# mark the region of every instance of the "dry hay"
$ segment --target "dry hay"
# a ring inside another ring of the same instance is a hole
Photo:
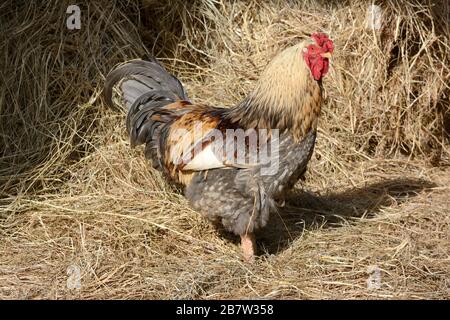
[[[70,31],[65,26],[67,4],[56,0],[45,3],[7,1],[0,5],[0,66],[0,156],[0,298],[335,298],[401,298],[406,299],[449,298],[450,184],[448,132],[450,127],[449,86],[449,6],[447,1],[386,1],[381,4],[385,11],[382,31],[366,30],[365,25],[367,2],[283,1],[185,1],[96,1],[81,3],[82,29]],[[299,33],[325,31],[335,41],[336,49],[329,75],[325,78],[326,103],[320,125],[318,144],[305,183],[301,183],[279,215],[275,214],[269,227],[259,235],[261,255],[253,266],[241,263],[235,238],[216,230],[188,207],[180,192],[167,185],[158,173],[150,169],[139,150],[130,150],[124,128],[124,115],[108,109],[98,97],[105,75],[116,63],[154,53],[184,82],[193,101],[229,106],[243,98],[268,60],[282,48],[297,41]],[[66,286],[74,267],[81,270],[81,289],[70,289]],[[369,289],[366,283],[377,267],[381,277],[380,287]]]

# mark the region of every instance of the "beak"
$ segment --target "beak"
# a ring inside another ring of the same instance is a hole
[[[322,57],[330,59],[332,56],[330,52],[328,52],[320,54]]]

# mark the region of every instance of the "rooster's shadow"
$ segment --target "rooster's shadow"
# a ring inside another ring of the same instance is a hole
[[[272,213],[267,226],[256,233],[259,254],[275,254],[288,248],[293,241],[302,236],[305,230],[313,230],[319,228],[338,228],[352,220],[357,223],[356,218],[371,219],[384,207],[398,205],[417,195],[421,191],[437,186],[433,182],[419,179],[399,178],[369,184],[363,187],[350,189],[345,191],[329,193],[325,195],[319,195],[303,190],[295,190],[288,196],[284,207],[279,208],[277,212]],[[237,243],[239,239],[228,235],[229,240]]]

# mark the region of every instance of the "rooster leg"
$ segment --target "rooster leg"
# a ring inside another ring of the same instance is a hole
[[[255,251],[256,247],[255,237],[253,233],[248,233],[241,235],[241,247],[243,252],[243,256],[246,262],[253,262],[254,260]]]

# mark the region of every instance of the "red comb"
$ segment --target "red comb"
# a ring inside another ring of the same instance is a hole
[[[331,39],[329,39],[327,35],[323,33],[315,33],[311,35],[311,39],[312,38],[316,41],[317,45],[321,47],[325,52],[329,52],[332,53],[334,49],[334,45]]]

